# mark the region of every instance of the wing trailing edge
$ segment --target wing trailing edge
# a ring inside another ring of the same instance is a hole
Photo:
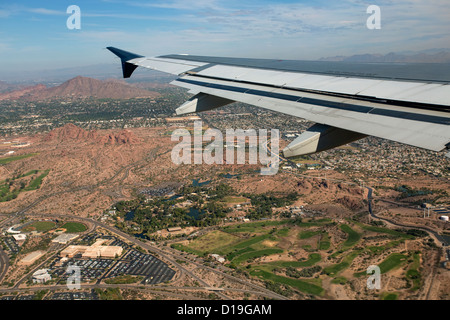
[[[431,79],[428,65],[419,70],[420,77],[407,77],[405,73],[407,65],[400,70],[398,66],[386,74],[376,74],[381,65],[358,65],[358,69],[348,73],[343,70],[332,71],[328,64],[320,69],[316,62],[309,64],[298,61],[204,57],[185,55],[173,55],[154,57],[146,57],[113,47],[107,48],[121,59],[124,79],[129,77],[138,66],[179,76],[172,84],[185,88],[195,95],[175,111],[178,115],[210,110],[236,101],[309,120],[317,124],[295,139],[284,151],[285,157],[318,152],[342,145],[370,135],[433,151],[450,150],[450,64],[431,66],[437,76]]]

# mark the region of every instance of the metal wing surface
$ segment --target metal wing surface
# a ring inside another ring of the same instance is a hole
[[[322,151],[360,139],[366,136],[374,136],[434,151],[442,151],[450,147],[450,64],[375,64],[282,60],[225,58],[184,55],[171,55],[155,57],[145,57],[115,48],[107,48],[122,59],[123,77],[129,77],[137,66],[173,74],[179,77],[171,83],[188,89],[196,95],[176,110],[178,114],[183,114],[210,110],[237,101],[309,120],[316,124],[293,141],[283,152],[288,157]]]

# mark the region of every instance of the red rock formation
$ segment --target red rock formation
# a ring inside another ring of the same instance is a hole
[[[111,133],[102,137],[100,141],[103,143],[108,144],[116,145],[117,144],[121,145],[122,144],[134,144],[140,142],[140,140],[131,132],[127,130],[123,130],[117,133]]]
[[[97,135],[96,131],[87,131],[73,124],[69,123],[62,127],[54,129],[50,132],[44,137],[44,141],[54,141],[54,140],[62,142],[67,141],[76,140],[81,141],[92,140],[92,141],[97,139]]]
[[[140,139],[134,135],[131,131],[127,130],[123,130],[117,133],[113,132],[103,136],[99,136],[98,132],[94,130],[90,131],[85,130],[73,124],[69,123],[62,127],[54,129],[46,135],[43,139],[45,141],[54,141],[63,142],[68,141],[91,142],[107,144],[114,145],[135,144],[140,142]]]

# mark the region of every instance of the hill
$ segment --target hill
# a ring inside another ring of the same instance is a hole
[[[385,55],[379,54],[364,54],[349,56],[340,56],[321,58],[320,61],[340,61],[351,62],[374,63],[450,63],[450,52],[441,51],[436,53],[421,53],[409,54],[389,53]]]
[[[118,145],[129,144],[135,144],[140,142],[140,139],[134,135],[131,131],[127,130],[123,130],[119,132],[112,132],[105,135],[101,135],[95,130],[88,131],[81,128],[73,124],[69,123],[61,127],[54,129],[44,136],[43,141],[71,142],[92,142],[102,144]]]
[[[100,80],[79,76],[65,82],[58,86],[47,88],[43,84],[6,93],[0,94],[0,100],[13,100],[24,99],[30,101],[38,101],[62,98],[94,98],[103,99],[107,98],[112,99],[149,98],[159,97],[160,93],[156,92],[134,87],[122,82],[116,81]]]
[[[44,137],[43,141],[58,141],[60,142],[76,140],[80,141],[93,140],[97,140],[98,138],[96,131],[87,131],[73,124],[66,124],[65,126],[54,129],[51,131]]]

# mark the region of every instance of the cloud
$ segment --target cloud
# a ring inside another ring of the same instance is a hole
[[[82,30],[70,31],[65,28],[65,21],[57,16],[66,14],[64,5],[63,11],[52,10],[57,7],[38,8],[9,4],[0,6],[0,17],[10,18],[4,20],[16,26],[8,29],[12,32],[11,39],[1,41],[9,46],[0,46],[1,50],[22,48],[22,43],[47,46],[64,58],[72,57],[73,46],[65,46],[69,39],[81,46],[86,57],[97,58],[103,56],[97,52],[109,44],[145,55],[156,55],[181,52],[202,55],[211,55],[290,59],[316,59],[324,56],[369,53],[385,53],[397,51],[450,47],[450,0],[421,1],[417,0],[376,0],[381,9],[382,30],[368,30],[366,26],[367,15],[366,10],[372,1],[353,0],[333,1],[320,0],[312,1],[239,0],[220,1],[216,0],[159,0],[155,1],[133,0],[103,0],[88,2],[80,5],[82,13]],[[26,29],[20,19],[42,19],[38,26],[44,33],[22,32]],[[46,32],[48,25],[61,25]]]
[[[37,8],[29,7],[18,4],[2,4],[4,5],[0,5],[0,17],[5,18],[25,13],[31,13],[35,14],[51,16],[58,15],[65,15],[66,13],[65,11],[61,10],[62,11],[43,8]]]
[[[387,53],[393,51],[423,49],[423,44],[441,47],[449,46],[448,38],[450,3],[442,0],[432,0],[432,4],[416,0],[378,1],[382,12],[382,30],[368,30],[366,26],[368,1],[350,0],[335,2],[324,1],[287,3],[268,1],[240,1],[232,0],[225,2],[199,0],[191,1],[182,1],[178,0],[145,2],[136,1],[104,0],[104,2],[119,3],[129,8],[138,7],[142,9],[138,14],[129,9],[124,13],[89,13],[88,17],[113,17],[170,22],[170,29],[153,24],[151,28],[134,28],[132,23],[114,30],[104,30],[104,37],[99,33],[84,34],[87,40],[96,38],[113,40],[120,43],[132,44],[144,54],[159,54],[182,51],[194,54],[266,57],[278,57],[288,59],[316,59],[331,53],[345,55],[371,52],[376,53]],[[154,8],[172,9],[155,16]],[[120,32],[120,37],[113,37],[114,32]]]
[[[121,4],[129,6],[144,8],[157,8],[179,10],[194,10],[211,8],[220,9],[224,9],[227,7],[218,5],[218,1],[214,0],[189,0],[191,1],[183,0],[177,0],[155,1],[148,2],[138,1],[109,0],[102,0],[103,2]]]
[[[66,15],[66,12],[64,11],[53,10],[44,8],[24,8],[24,11],[31,12],[29,13],[34,13],[44,15]]]

